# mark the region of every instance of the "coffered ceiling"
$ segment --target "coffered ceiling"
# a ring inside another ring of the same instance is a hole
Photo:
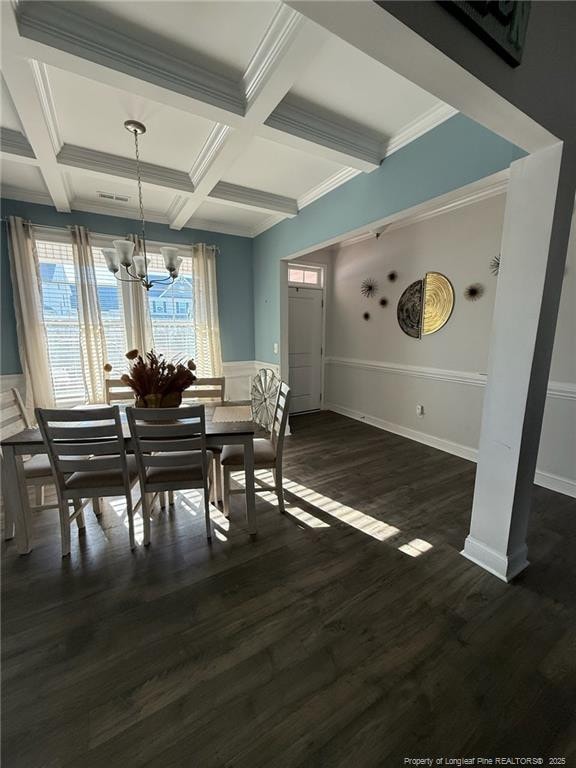
[[[15,12],[10,3],[2,2],[1,116],[2,195],[54,205],[60,211],[78,209],[134,218],[137,200],[133,140],[122,124],[130,118],[146,123],[147,131],[140,139],[146,217],[175,228],[194,227],[253,236],[284,219],[359,173],[371,173],[390,154],[453,115],[455,110],[279,2],[183,2],[159,1],[72,2],[20,0]]]

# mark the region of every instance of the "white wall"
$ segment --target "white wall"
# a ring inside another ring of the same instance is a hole
[[[501,195],[419,222],[343,248],[333,258],[327,302],[327,355],[325,375],[325,406],[471,459],[475,457],[478,442],[496,279],[489,271],[490,259],[499,252],[505,197]],[[576,495],[576,242],[572,242],[563,290],[539,460],[537,482]],[[441,331],[417,341],[402,333],[396,319],[396,306],[403,289],[428,271],[441,271],[451,280],[455,291],[455,306],[451,319]],[[366,300],[360,293],[360,283],[368,276],[379,281],[378,297]],[[481,283],[486,291],[480,300],[471,302],[464,299],[464,289],[471,283]],[[386,274],[393,269],[399,273],[396,283],[389,283]],[[416,404],[424,405],[425,417],[416,416]],[[390,303],[383,309],[377,301],[384,294]],[[366,310],[372,315],[368,322],[362,318]]]

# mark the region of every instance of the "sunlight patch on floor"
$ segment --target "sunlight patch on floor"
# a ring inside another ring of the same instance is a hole
[[[285,490],[321,510],[327,514],[380,541],[386,540],[398,534],[398,528],[349,506],[343,504],[289,479],[284,477],[284,486]]]
[[[415,539],[397,548],[400,551],[412,557],[418,557],[433,548],[433,545],[426,541],[421,539]]]
[[[108,503],[114,512],[121,520],[125,528],[129,529],[129,522],[127,512],[126,498],[122,496],[123,497],[117,497],[107,498]],[[142,544],[144,538],[144,534],[142,514],[142,508],[140,507],[133,520],[134,526],[134,533],[136,544]]]
[[[195,517],[204,517],[204,495],[202,489],[191,489],[189,490],[182,490],[177,492],[177,496],[182,500],[183,505],[190,514]],[[223,533],[228,531],[230,527],[229,521],[218,508],[211,503],[210,506],[210,517],[214,525],[213,529],[215,537],[222,541],[227,541],[227,537]]]
[[[289,502],[285,498],[285,507],[286,513],[294,518],[300,524],[309,528],[330,528],[329,523],[318,518],[307,511]],[[256,482],[256,491],[259,497],[274,507],[278,507],[278,501],[275,491],[268,491],[260,488]],[[271,470],[257,470],[255,473],[255,479],[267,485],[274,485],[274,479]],[[245,479],[243,471],[236,473],[231,473],[231,479],[243,488],[245,487]]]

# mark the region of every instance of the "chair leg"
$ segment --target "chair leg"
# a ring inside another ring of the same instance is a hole
[[[130,487],[126,493],[127,511],[129,531],[129,538],[130,546],[131,550],[134,550],[136,546],[135,540],[134,527],[134,520],[131,490]],[[144,505],[144,495],[142,495],[143,503]],[[144,526],[144,531],[146,531],[146,526]],[[144,516],[144,509],[142,513]]]
[[[230,514],[230,470],[227,466],[223,466],[223,513],[226,518],[228,518]]]
[[[166,493],[162,491],[160,492],[159,493],[159,498],[160,508],[163,512],[166,508]]]
[[[82,504],[81,499],[73,502],[74,510],[78,512],[76,519],[77,526],[79,530],[85,530],[85,524],[84,515],[82,509]]]
[[[60,527],[61,533],[62,558],[69,556],[71,551],[71,538],[69,514],[69,502],[66,500],[60,500],[59,505]]]
[[[100,518],[102,514],[101,506],[99,498],[93,498],[92,501],[93,512],[97,518]]]
[[[215,454],[213,463],[214,481],[213,485],[214,489],[214,500],[216,506],[222,499],[222,467],[219,454]]]
[[[205,516],[206,532],[207,540],[211,542],[212,534],[211,526],[210,509],[210,489],[206,480],[205,479],[204,488],[204,498]]]
[[[149,500],[150,496],[142,490],[141,500],[142,498],[142,507],[141,512],[143,520],[144,537],[143,546],[150,546],[151,525],[150,527],[151,510]]]
[[[168,494],[168,501],[169,505],[173,506],[174,504],[174,491],[169,491]]]
[[[38,507],[44,504],[44,486],[39,485],[35,487],[35,503]]]
[[[278,465],[273,470],[275,482],[275,487],[278,503],[279,510],[281,514],[285,514],[285,507],[283,489],[282,467]]]

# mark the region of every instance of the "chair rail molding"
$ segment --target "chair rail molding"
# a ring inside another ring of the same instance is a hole
[[[459,371],[379,361],[365,360],[330,356],[325,358],[325,365],[337,366],[376,371],[382,373],[388,373],[449,382],[477,387],[484,387],[488,376],[482,373]],[[548,388],[548,397],[570,400],[576,400],[576,383],[550,381]]]

